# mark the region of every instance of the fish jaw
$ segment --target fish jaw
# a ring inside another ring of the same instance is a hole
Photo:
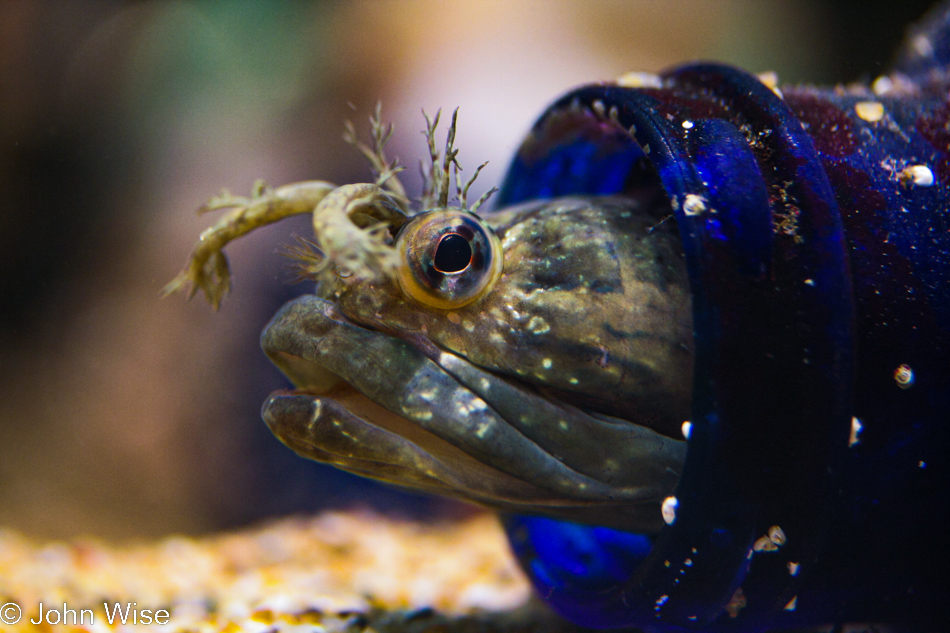
[[[531,388],[473,365],[463,358],[428,345],[361,326],[347,319],[334,303],[307,294],[283,306],[262,334],[263,350],[299,389],[272,393],[263,407],[262,416],[275,435],[300,455],[362,475],[417,490],[456,497],[504,511],[544,515],[641,531],[656,531],[662,523],[658,503],[675,488],[686,445],[626,421],[586,413],[543,396]]]

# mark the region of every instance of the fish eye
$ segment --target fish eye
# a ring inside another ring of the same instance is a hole
[[[500,243],[490,228],[472,213],[460,210],[446,209],[426,212],[414,217],[400,230],[396,246],[400,259],[397,278],[403,292],[423,304],[440,309],[458,308],[474,301],[488,292],[502,273],[503,255]]]

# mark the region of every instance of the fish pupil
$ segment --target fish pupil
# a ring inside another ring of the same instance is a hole
[[[468,241],[459,234],[451,233],[442,237],[436,249],[434,260],[435,269],[444,273],[451,273],[463,271],[470,264],[472,257],[472,249]]]

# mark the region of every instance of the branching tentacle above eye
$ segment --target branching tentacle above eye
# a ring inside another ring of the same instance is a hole
[[[230,267],[222,249],[230,242],[258,228],[294,215],[312,213],[315,239],[312,247],[288,249],[287,254],[299,260],[302,278],[314,278],[322,283],[322,292],[331,292],[342,276],[373,280],[394,275],[399,259],[393,244],[395,235],[412,214],[408,197],[398,175],[403,169],[396,159],[387,159],[385,149],[394,127],[381,121],[381,107],[378,103],[371,119],[371,143],[359,141],[353,124],[346,122],[343,138],[369,160],[376,182],[338,186],[322,181],[307,181],[271,189],[261,181],[256,182],[250,197],[233,196],[226,189],[199,209],[199,214],[222,209],[232,209],[203,232],[193,249],[185,269],[162,289],[164,295],[187,290],[189,300],[200,289],[216,310],[230,289]],[[463,186],[454,142],[458,109],[452,116],[443,153],[436,148],[435,135],[440,113],[430,120],[424,112],[430,164],[423,172],[425,186],[421,201],[423,209],[447,208],[453,164],[456,176],[456,189],[461,211],[473,213],[496,189],[488,190],[471,209],[467,208],[467,192],[485,164],[480,166]]]
[[[404,210],[408,209],[409,201],[404,188],[397,174],[405,169],[398,164],[398,159],[388,160],[385,154],[385,147],[392,135],[394,128],[393,123],[383,124],[381,117],[381,103],[377,102],[374,112],[369,118],[373,147],[369,146],[359,140],[354,127],[350,121],[345,121],[343,137],[344,141],[356,148],[369,162],[376,177],[376,185],[388,191],[396,201],[399,207]]]
[[[483,163],[476,168],[471,178],[463,186],[460,174],[462,168],[457,159],[458,149],[453,146],[457,128],[458,107],[453,113],[447,135],[444,153],[440,154],[435,143],[435,136],[441,113],[440,109],[431,120],[423,110],[426,126],[425,134],[429,151],[429,166],[420,165],[424,183],[424,188],[421,203],[423,210],[448,207],[451,178],[450,174],[453,166],[455,170],[456,195],[458,199],[460,209],[474,213],[499,188],[493,187],[483,195],[471,208],[467,208],[467,197],[469,189],[488,162]]]

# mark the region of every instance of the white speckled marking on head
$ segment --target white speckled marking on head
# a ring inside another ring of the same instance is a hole
[[[536,315],[531,317],[526,328],[534,334],[544,334],[550,331],[550,326],[546,320],[542,317]]]

